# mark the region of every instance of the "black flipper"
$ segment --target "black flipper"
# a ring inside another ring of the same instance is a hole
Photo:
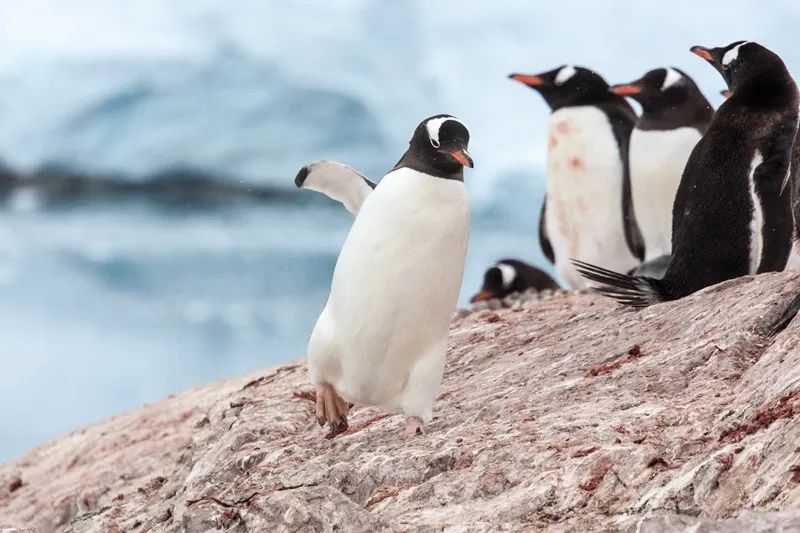
[[[547,197],[545,195],[541,211],[539,223],[539,236],[540,246],[545,257],[549,260],[551,264],[555,264],[555,257],[552,245],[547,234],[546,219],[546,213]]]
[[[637,308],[642,308],[657,303],[674,299],[667,294],[660,280],[644,276],[630,276],[609,270],[573,259],[571,262],[581,276],[598,285],[594,289],[602,294],[615,300],[621,304]]]
[[[628,147],[626,144],[621,150],[623,157],[622,209],[623,211],[623,222],[626,241],[631,252],[639,261],[643,261],[645,256],[645,244],[634,213],[628,156]]]
[[[769,330],[769,335],[774,335],[785,329],[794,318],[800,310],[800,294],[798,294],[790,303],[778,319],[771,324]]]

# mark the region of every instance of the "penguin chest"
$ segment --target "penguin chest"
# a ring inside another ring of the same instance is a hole
[[[547,204],[547,226],[556,261],[556,269],[572,287],[584,287],[586,283],[571,266],[569,260],[574,258],[622,271],[632,268],[636,263],[625,242],[622,212],[622,195],[623,163],[618,145],[606,114],[594,106],[562,108],[551,114],[549,130]]]
[[[700,133],[694,128],[685,127],[672,130],[633,130],[630,142],[629,156],[632,199],[635,216],[645,242],[647,260],[671,253],[672,211],[675,196],[687,161],[692,150],[701,137]]]
[[[415,380],[414,370],[424,358],[432,373],[441,372],[451,317],[454,312],[461,283],[468,236],[468,207],[465,188],[462,182],[433,177],[410,169],[399,169],[388,174],[364,203],[341,252],[336,267],[326,311],[332,324],[332,343],[337,348],[327,354],[336,360],[337,373],[325,376],[347,400],[400,409],[405,388],[421,387]],[[440,377],[430,380],[438,391]]]
[[[757,273],[762,257],[764,245],[764,238],[763,234],[764,222],[764,211],[762,205],[762,201],[758,193],[754,177],[756,168],[763,162],[763,156],[757,149],[751,162],[748,177],[749,194],[750,198],[751,208],[749,230],[750,235],[749,256],[749,273],[753,274]]]

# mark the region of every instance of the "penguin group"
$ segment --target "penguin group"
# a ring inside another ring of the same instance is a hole
[[[546,193],[539,217],[539,242],[553,275],[517,259],[503,259],[488,268],[473,303],[528,290],[593,289],[625,305],[639,308],[683,297],[714,284],[747,274],[784,270],[800,231],[800,142],[794,142],[798,134],[798,88],[778,54],[753,41],[737,41],[721,48],[691,47],[691,51],[714,67],[724,78],[726,99],[715,112],[690,75],[675,66],[652,69],[633,81],[611,85],[592,69],[567,64],[538,74],[513,73],[508,78],[538,92],[549,107]],[[467,124],[452,115],[437,115],[424,119],[413,132],[408,149],[386,175],[376,183],[347,165],[328,160],[306,164],[295,177],[295,186],[318,191],[343,204],[356,217],[336,263],[329,298],[313,330],[307,352],[311,379],[316,388],[316,418],[334,434],[347,430],[347,414],[352,404],[370,405],[407,415],[407,432],[420,433],[430,418],[442,377],[450,320],[456,307],[467,248],[470,219],[463,170],[472,167]],[[780,320],[784,325],[800,307],[800,295]],[[639,116],[630,101],[642,108]]]

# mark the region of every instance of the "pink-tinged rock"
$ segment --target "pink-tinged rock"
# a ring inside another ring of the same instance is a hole
[[[296,363],[196,389],[72,433],[0,468],[0,527],[70,532],[289,531],[573,531],[710,532],[800,530],[800,319],[774,338],[766,335],[767,325],[800,288],[800,272],[791,272],[732,280],[682,300],[634,312],[589,293],[556,294],[541,298],[505,301],[482,312],[456,314],[445,375],[434,418],[422,436],[404,437],[402,417],[356,405],[346,432],[328,440],[313,418],[314,397],[303,364]]]

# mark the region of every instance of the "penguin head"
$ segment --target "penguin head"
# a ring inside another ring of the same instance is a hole
[[[644,111],[656,111],[676,107],[687,101],[692,94],[699,91],[694,81],[682,71],[673,67],[652,69],[639,79],[628,83],[614,85],[610,87],[611,92],[621,96],[629,97],[637,101],[642,107]]]
[[[463,176],[463,167],[474,167],[473,161],[469,154],[468,149],[470,134],[465,124],[458,118],[445,114],[428,117],[418,125],[409,143],[409,149],[400,161],[397,166],[407,166],[437,176],[444,177]]]
[[[536,75],[516,73],[510,74],[509,78],[524,84],[540,93],[552,110],[568,106],[587,105],[609,99],[608,84],[600,75],[589,69],[579,66],[566,65]]]
[[[774,83],[775,79],[769,75],[777,72],[781,74],[786,72],[783,62],[778,55],[757,43],[750,41],[736,41],[726,46],[720,47],[708,48],[701,46],[693,46],[690,51],[707,61],[721,74],[729,88],[730,94],[734,94],[738,88],[752,80],[769,76],[768,81]]]
[[[483,285],[480,291],[469,300],[472,303],[489,300],[495,298],[503,298],[509,294],[525,289],[526,287],[518,287],[520,281],[520,277],[516,267],[503,259],[491,267],[485,272]]]

